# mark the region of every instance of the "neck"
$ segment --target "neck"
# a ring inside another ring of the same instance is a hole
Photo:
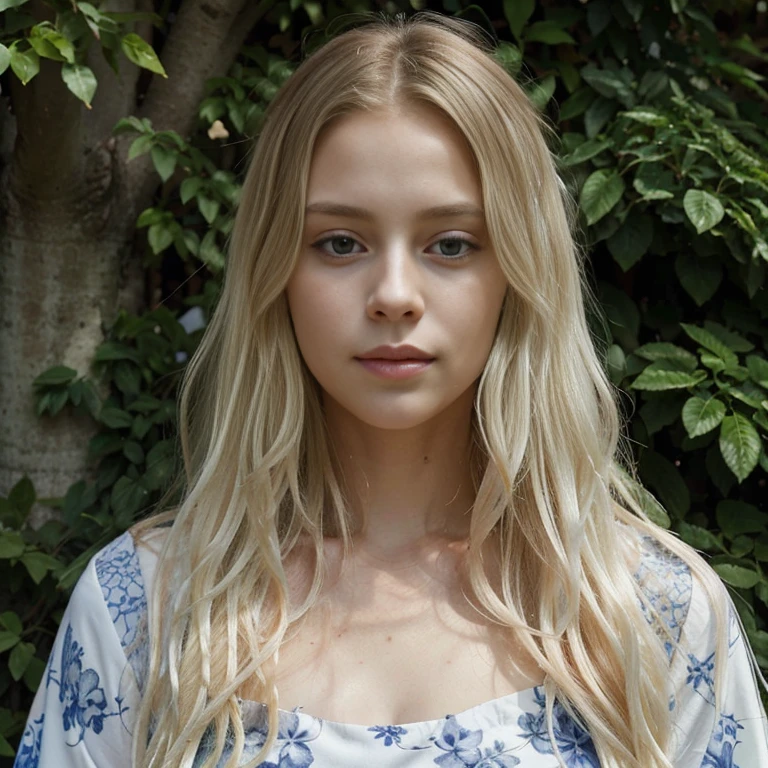
[[[389,557],[412,556],[427,542],[435,540],[456,540],[468,537],[471,511],[474,500],[470,463],[472,393],[468,392],[434,419],[409,429],[390,430],[373,427],[362,422],[330,400],[326,401],[326,417],[336,465],[356,526],[355,545],[370,552]]]

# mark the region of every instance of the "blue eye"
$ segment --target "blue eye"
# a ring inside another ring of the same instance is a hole
[[[442,246],[442,251],[436,254],[447,260],[458,261],[468,258],[470,253],[479,248],[473,242],[461,237],[444,237],[435,242],[432,247],[436,245]],[[461,246],[467,246],[466,250],[461,250]]]
[[[340,259],[347,258],[361,252],[351,250],[357,241],[353,238],[346,235],[333,235],[322,239],[312,244],[312,247],[316,248],[325,254],[331,257]],[[323,247],[329,243],[336,243],[339,247],[330,251]]]

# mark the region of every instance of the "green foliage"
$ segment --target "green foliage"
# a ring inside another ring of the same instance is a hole
[[[115,73],[119,73],[117,52],[121,50],[133,64],[165,77],[165,71],[152,47],[139,36],[128,30],[134,22],[148,20],[158,25],[162,23],[161,17],[153,13],[122,13],[102,11],[90,3],[50,3],[56,8],[55,21],[36,22],[35,18],[27,13],[26,0],[0,0],[3,26],[0,30],[0,75],[9,67],[23,85],[27,85],[39,72],[41,57],[62,63],[61,76],[68,89],[90,109],[97,86],[97,80],[92,70],[84,63],[88,49],[95,40],[101,47],[102,53]]]
[[[496,40],[495,58],[522,83],[534,104],[559,130],[558,163],[570,191],[580,204],[581,233],[590,255],[589,268],[604,316],[589,318],[609,376],[627,399],[628,428],[644,485],[630,485],[650,518],[704,553],[732,592],[760,664],[768,671],[768,514],[763,503],[768,466],[768,303],[766,290],[768,179],[764,55],[746,33],[719,34],[702,3],[641,0],[537,3],[532,0],[509,0],[480,6],[457,0],[436,3],[387,3],[387,12],[433,7],[477,22]],[[35,531],[26,520],[36,495],[25,478],[0,503],[0,573],[10,587],[0,604],[0,695],[11,709],[0,709],[0,756],[11,754],[69,590],[91,555],[156,504],[176,469],[175,430],[176,389],[185,360],[193,353],[201,333],[187,334],[170,311],[159,307],[138,318],[121,313],[85,377],[62,365],[43,371],[34,383],[37,412],[46,419],[72,408],[93,419],[98,431],[89,443],[95,477],[75,483],[62,499],[39,500],[56,509],[58,516]],[[203,293],[185,300],[208,316],[216,302],[247,149],[259,131],[267,105],[294,68],[300,40],[306,53],[325,40],[319,29],[350,10],[370,10],[369,2],[326,3],[289,0],[267,3],[265,22],[273,36],[245,46],[227,76],[208,80],[192,137],[154,129],[148,120],[126,115],[113,131],[133,135],[130,158],[149,153],[161,185],[154,205],[142,212],[135,225],[147,233],[146,267],[157,268],[171,255],[205,276]],[[154,50],[129,30],[138,19],[165,24],[157,15],[107,13],[88,3],[56,4],[56,21],[36,23],[21,0],[0,0],[0,73],[8,68],[25,84],[37,74],[40,56],[61,62],[63,82],[87,105],[93,101],[97,82],[84,62],[84,52],[95,39],[116,72],[118,49],[134,64],[164,75]],[[740,19],[731,19],[733,29],[748,28]]]

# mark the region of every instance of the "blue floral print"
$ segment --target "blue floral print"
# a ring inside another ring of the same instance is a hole
[[[732,715],[720,715],[700,768],[740,768],[734,761],[734,753],[738,740],[738,731],[744,728]]]
[[[446,719],[441,735],[435,742],[436,747],[446,752],[433,761],[444,768],[464,768],[468,766],[474,766],[480,761],[481,753],[478,747],[482,740],[483,734],[481,730],[471,730],[461,727],[454,716],[450,715]]]
[[[383,739],[384,746],[390,747],[394,744],[400,746],[402,737],[408,733],[407,729],[401,726],[395,725],[387,726],[372,726],[367,729],[376,734],[375,739]]]
[[[710,703],[714,706],[715,701],[714,690],[714,678],[713,680],[715,653],[713,652],[704,659],[700,661],[694,654],[688,653],[689,663],[687,667],[688,675],[685,683],[691,685],[694,690],[705,698]]]
[[[107,700],[103,689],[100,685],[99,674],[92,668],[83,669],[82,660],[84,650],[73,638],[72,626],[68,625],[65,632],[61,658],[61,679],[57,682],[53,677],[53,670],[49,671],[48,679],[59,683],[59,700],[62,704],[62,718],[64,731],[77,730],[77,744],[83,739],[87,729],[92,729],[95,734],[101,733],[105,718],[120,712],[107,712]]]
[[[573,720],[559,702],[555,701],[553,705],[553,731],[557,748],[568,768],[599,768],[600,764],[590,735]],[[546,701],[543,687],[539,686],[534,689],[535,700],[538,706],[538,712],[522,714],[518,720],[521,737],[528,739],[535,750],[543,754],[554,754],[554,749],[547,729],[546,714]]]
[[[146,579],[131,534],[124,534],[96,556],[81,578],[64,619],[19,746],[14,768],[72,768],[83,764],[98,768],[129,768],[131,761],[130,738],[143,685],[148,649]],[[368,726],[329,722],[299,711],[279,711],[277,739],[261,768],[346,768],[368,764],[383,768],[402,768],[406,750],[408,768],[555,768],[558,751],[568,768],[599,768],[600,764],[590,733],[555,698],[551,736],[547,729],[544,686],[538,686],[432,722]],[[713,689],[714,663],[710,609],[701,588],[694,589],[690,570],[677,558],[646,537],[643,559],[634,576],[653,610],[645,611],[666,644],[677,695],[670,700],[676,729],[685,735],[684,747],[696,758],[672,759],[676,768],[765,768],[768,764],[768,733],[748,663],[747,650],[731,605],[731,628],[722,709],[715,717]],[[252,759],[266,742],[266,707],[258,702],[240,701],[245,733],[244,760]],[[216,740],[208,732],[198,748],[194,765],[202,765]],[[232,743],[229,738],[220,767],[231,753]],[[684,649],[673,654],[684,631]]]
[[[45,715],[43,713],[39,719],[29,722],[25,729],[15,762],[15,768],[36,768],[39,763],[41,745]]]

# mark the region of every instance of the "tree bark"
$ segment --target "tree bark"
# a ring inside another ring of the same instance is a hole
[[[154,75],[143,107],[137,107],[136,92],[139,69],[121,55],[119,77],[105,63],[97,44],[92,45],[88,59],[99,83],[91,111],[70,93],[61,79],[61,64],[43,59],[39,74],[25,86],[10,75],[12,114],[4,113],[0,121],[0,275],[0,378],[0,495],[5,495],[25,473],[32,479],[38,498],[63,496],[70,484],[90,475],[86,446],[95,429],[93,421],[66,408],[55,417],[39,417],[35,414],[32,380],[46,369],[60,363],[88,375],[93,356],[121,306],[138,313],[145,305],[140,257],[143,241],[136,248],[135,221],[139,212],[151,204],[159,179],[146,156],[127,163],[128,140],[110,135],[118,119],[133,114],[149,116],[155,128],[176,130],[186,137],[192,129],[206,78],[227,71],[240,47],[227,48],[224,41],[248,4],[243,0],[186,0],[161,52],[169,80]],[[146,0],[114,0],[100,4],[101,9],[127,12],[147,9]],[[50,8],[37,0],[27,6],[39,21],[50,16]],[[42,522],[51,512],[38,506],[33,511],[33,525]]]

